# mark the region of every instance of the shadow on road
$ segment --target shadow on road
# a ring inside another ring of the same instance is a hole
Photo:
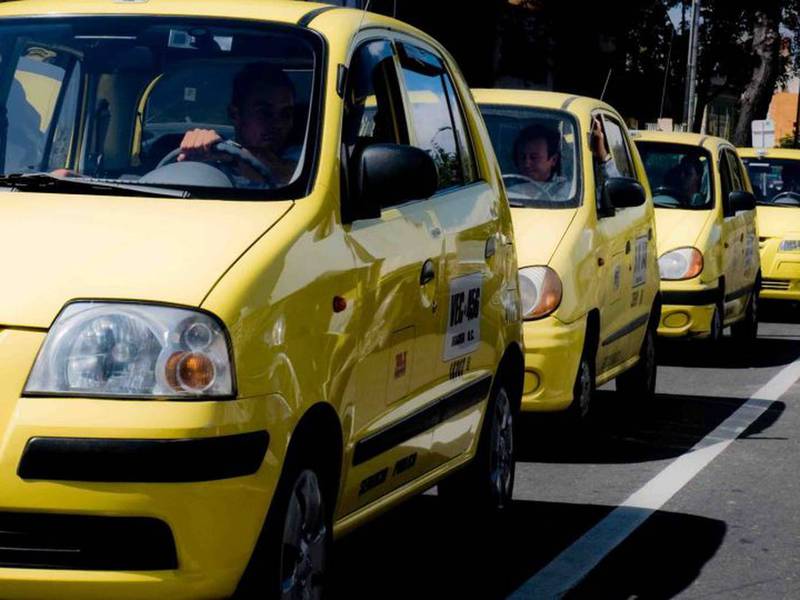
[[[475,521],[445,505],[438,497],[422,496],[337,542],[331,597],[352,599],[397,598],[453,598],[502,599],[514,591],[611,511],[612,507],[574,504],[514,501],[507,518],[493,527],[478,531]],[[691,582],[720,545],[725,533],[725,525],[719,521],[671,513],[657,513],[642,527],[647,536],[633,535],[640,552],[624,556],[621,563],[609,561],[609,568],[622,569],[617,579],[592,581],[590,585],[614,592],[612,596],[590,594],[584,597],[616,597],[615,584],[624,598],[623,590],[643,589],[680,591]]]
[[[619,399],[614,391],[597,391],[597,410],[591,422],[576,430],[552,415],[527,415],[521,419],[517,437],[518,460],[524,462],[564,463],[579,464],[614,464],[635,463],[673,458],[683,454],[712,431],[747,401],[741,398],[657,394],[649,407],[636,407]],[[775,402],[742,436],[754,436],[768,429],[780,418],[786,407],[783,402]]]
[[[797,334],[783,338],[777,336],[761,337],[748,344],[737,343],[729,336],[724,337],[722,341],[714,346],[702,340],[659,340],[657,361],[659,365],[694,368],[734,369],[771,367],[787,365],[800,357],[800,345]]]
[[[565,597],[570,600],[583,599],[625,600],[633,598],[650,599],[672,598],[691,584],[699,575],[704,565],[715,555],[725,536],[727,528],[724,522],[703,517],[659,511],[655,513],[636,531],[601,562],[583,582]]]
[[[800,303],[762,300],[761,302],[759,318],[761,322],[786,323],[800,323]]]

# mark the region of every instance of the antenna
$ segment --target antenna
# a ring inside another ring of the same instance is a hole
[[[607,75],[600,98],[601,102],[603,100],[606,93],[607,89],[613,70],[613,69],[610,68]]]
[[[358,28],[359,31],[363,25],[364,20],[371,4],[371,0],[366,0],[366,2],[364,2],[364,6],[363,11],[360,22]]]

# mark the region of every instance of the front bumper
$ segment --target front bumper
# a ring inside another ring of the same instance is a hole
[[[283,445],[264,439],[268,430],[274,441],[288,434],[278,429],[289,409],[278,395],[219,402],[131,401],[71,398],[19,397],[29,370],[45,334],[40,332],[1,330],[0,335],[0,485],[0,522],[20,523],[41,533],[43,522],[67,524],[48,533],[47,543],[69,549],[76,541],[90,545],[83,562],[71,563],[43,559],[42,549],[25,550],[33,559],[23,564],[0,553],[0,588],[3,599],[26,598],[222,598],[232,594],[250,558],[279,476]],[[81,521],[93,524],[83,537],[74,534]],[[172,564],[169,558],[169,542],[174,543]]]
[[[521,408],[527,412],[549,412],[565,410],[573,401],[573,388],[584,343],[586,328],[586,316],[572,323],[565,323],[552,316],[540,320],[524,322],[523,333],[525,349],[525,376]]]
[[[782,238],[769,238],[760,240],[760,253],[762,273],[762,283],[760,293],[760,298],[793,301],[800,301],[800,252],[779,252],[779,246]]]
[[[709,335],[714,311],[719,298],[720,291],[718,287],[666,285],[662,283],[661,293],[662,299],[661,317],[657,333],[660,336],[668,338],[693,337],[705,337]]]

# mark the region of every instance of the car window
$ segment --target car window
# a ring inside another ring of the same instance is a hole
[[[713,208],[713,195],[711,187],[711,156],[708,151],[700,147],[683,144],[671,144],[659,142],[638,141],[636,144],[643,162],[653,195],[654,205],[660,208],[673,208],[706,210]]]
[[[622,130],[622,126],[612,117],[606,114],[602,114],[602,122],[608,149],[611,154],[616,167],[621,176],[635,178],[635,174],[630,156],[630,152],[627,140]]]
[[[777,159],[764,157],[744,158],[743,161],[747,168],[754,192],[759,203],[775,204],[785,206],[800,206],[800,161],[796,160]]]
[[[510,204],[517,206],[544,208],[574,208],[580,204],[578,180],[579,165],[576,140],[577,125],[575,119],[566,112],[509,105],[481,104],[480,109],[487,127],[502,172]]]
[[[721,193],[722,197],[723,213],[725,217],[733,216],[733,212],[731,209],[729,195],[735,189],[729,163],[726,156],[726,153],[723,149],[720,153],[719,167],[720,169]]]
[[[408,94],[417,146],[428,152],[436,164],[440,189],[463,185],[466,181],[461,154],[462,150],[457,138],[453,114],[446,87],[448,77],[441,59],[428,51],[403,42],[399,47],[401,59],[403,79]]]
[[[465,183],[472,183],[478,179],[477,166],[475,159],[470,135],[463,112],[463,107],[460,101],[451,78],[446,72],[443,77],[448,102],[454,122],[456,138],[458,145],[462,166]]]
[[[739,161],[737,159],[733,151],[726,149],[725,154],[728,161],[731,175],[731,179],[734,191],[741,191],[746,189],[744,176],[740,169]]]
[[[402,107],[392,45],[388,40],[373,40],[363,44],[354,52],[349,68],[346,88],[342,139],[349,159],[353,158],[357,150],[374,143],[409,143]]]
[[[55,50],[39,44],[27,46],[20,55],[15,66],[10,90],[5,103],[8,119],[7,143],[5,149],[4,173],[36,171],[43,169],[43,162],[59,164],[65,149],[63,142],[70,116],[74,117],[78,80],[73,77],[66,94],[61,94],[67,79],[74,70],[75,58],[71,53]],[[60,128],[55,150],[57,155],[50,160],[45,160],[45,150],[54,120],[58,121]],[[61,96],[67,97],[64,106],[59,106]]]
[[[0,90],[9,121],[8,136],[0,136],[3,173],[49,171],[63,167],[82,178],[176,188],[200,197],[235,197],[259,199],[298,197],[306,195],[315,160],[320,108],[322,39],[304,28],[263,23],[256,27],[249,21],[127,16],[77,17],[14,19],[0,24],[0,48],[6,49],[0,67],[0,80],[13,82]],[[215,155],[199,152],[178,163],[176,152],[187,131],[199,129],[211,131],[227,143]],[[80,119],[80,135],[75,134]]]

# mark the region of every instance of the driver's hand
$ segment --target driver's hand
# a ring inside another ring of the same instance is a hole
[[[591,135],[590,141],[592,154],[601,162],[607,161],[608,153],[606,147],[605,136],[599,119],[596,116],[592,118]]]
[[[212,152],[217,143],[223,142],[223,138],[214,130],[195,129],[186,132],[180,146],[181,151],[177,158],[177,161],[194,160],[230,160],[230,154]]]

